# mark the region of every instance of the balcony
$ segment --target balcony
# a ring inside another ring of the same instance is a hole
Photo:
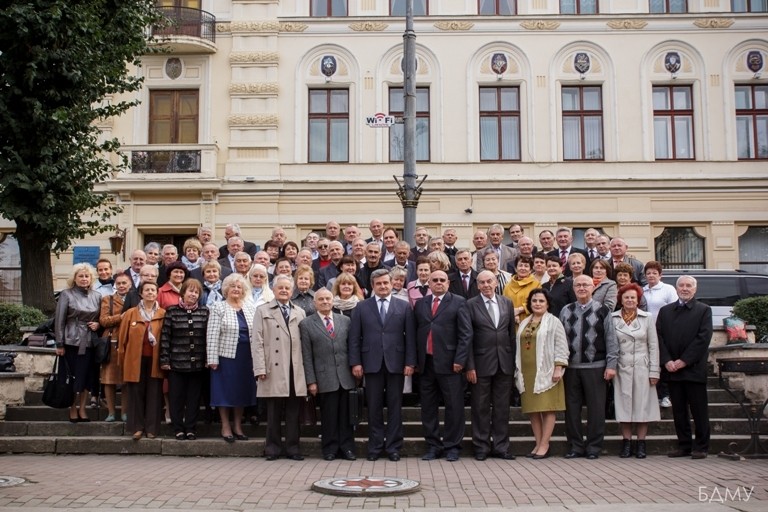
[[[167,25],[160,27],[153,27],[151,33],[157,40],[156,44],[168,49],[173,53],[216,53],[215,39],[216,27],[216,19],[214,15],[205,11],[186,7],[164,6],[157,8],[167,20]]]
[[[122,146],[121,150],[128,156],[129,168],[118,175],[118,179],[151,180],[172,180],[180,178],[187,180],[200,180],[216,178],[217,154],[217,145],[185,144],[175,144],[159,145]]]

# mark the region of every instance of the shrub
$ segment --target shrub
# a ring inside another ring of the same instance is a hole
[[[48,319],[43,312],[36,308],[17,304],[5,303],[0,303],[0,345],[5,344],[19,344],[22,340],[22,334],[20,330],[21,326],[36,326]]]
[[[737,301],[734,305],[733,310],[735,315],[743,319],[749,324],[755,325],[756,329],[756,340],[759,342],[768,342],[768,296],[763,296],[759,297],[753,297]]]

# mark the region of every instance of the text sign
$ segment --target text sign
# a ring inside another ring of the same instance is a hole
[[[383,113],[377,113],[372,116],[366,116],[366,123],[369,127],[380,128],[387,128],[395,124],[396,120],[394,116],[387,115]]]

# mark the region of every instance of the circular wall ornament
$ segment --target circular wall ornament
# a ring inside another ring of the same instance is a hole
[[[165,73],[170,79],[174,80],[180,77],[182,72],[182,61],[178,58],[174,57],[166,60],[165,67]]]
[[[372,476],[350,476],[348,477],[323,479],[313,483],[312,490],[320,493],[343,496],[391,496],[412,493],[420,490],[420,482],[403,478]]]

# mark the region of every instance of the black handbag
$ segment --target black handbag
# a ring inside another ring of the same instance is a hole
[[[349,415],[350,426],[356,427],[360,424],[363,418],[364,398],[364,389],[361,387],[356,387],[348,391]]]
[[[100,365],[109,363],[111,352],[111,336],[101,337],[92,332],[92,342],[94,353],[94,357],[95,363]],[[113,297],[110,295],[110,315],[113,315]]]
[[[61,409],[70,407],[74,402],[74,391],[73,389],[74,379],[67,362],[63,356],[57,356],[51,373],[45,383],[42,399],[43,403],[49,407]],[[63,364],[58,364],[63,361]]]

